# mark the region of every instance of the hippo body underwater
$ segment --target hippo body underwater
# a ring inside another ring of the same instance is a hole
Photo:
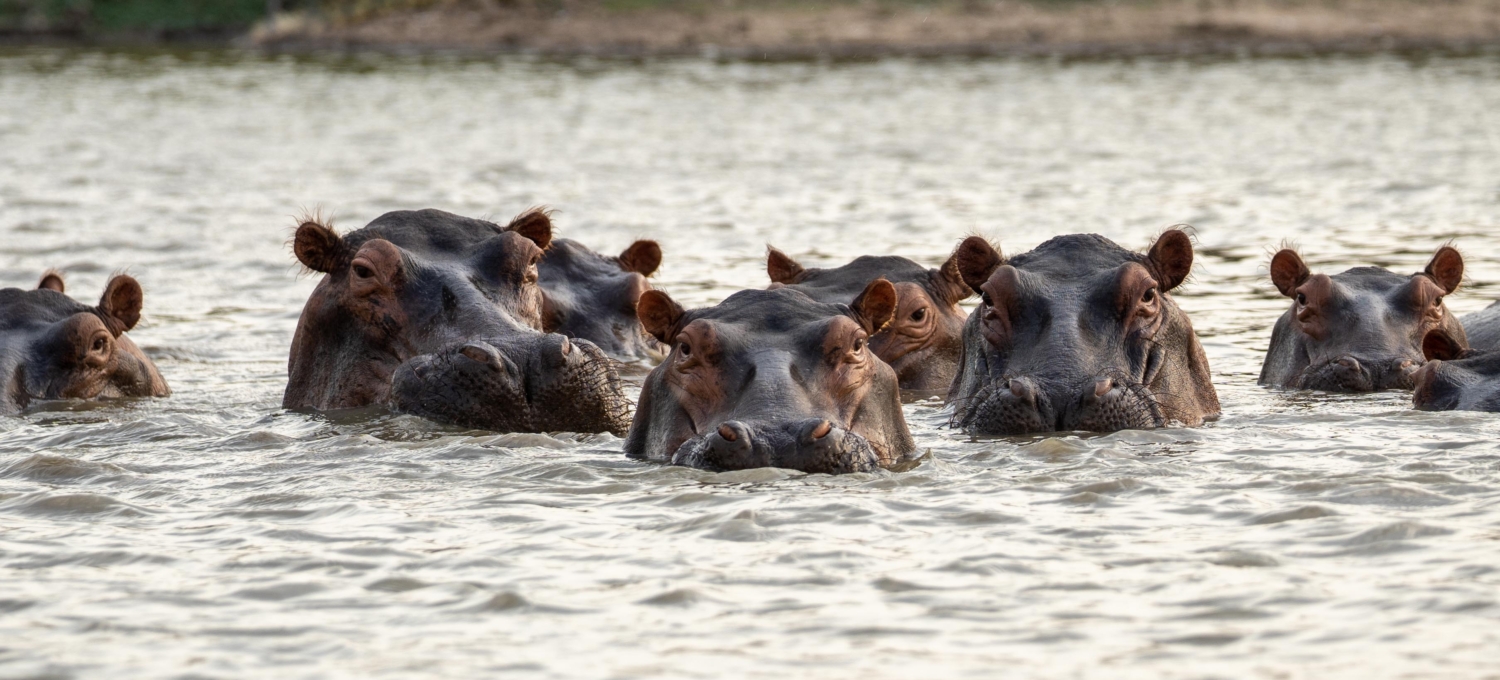
[[[718,470],[776,467],[823,473],[861,472],[907,464],[916,448],[902,414],[894,369],[873,355],[868,338],[888,321],[896,306],[895,286],[882,279],[873,282],[847,304],[822,303],[793,288],[739,291],[711,308],[684,310],[659,290],[643,294],[639,304],[639,315],[648,332],[672,348],[666,358],[647,376],[624,449],[631,458]]]
[[[62,276],[49,271],[34,291],[11,288],[0,290],[0,375],[5,381],[5,391],[0,396],[0,414],[16,413],[37,400],[169,396],[170,390],[152,361],[124,334],[138,323],[143,303],[143,289],[133,277],[118,274],[110,279],[97,306],[87,306],[65,295]]]
[[[317,219],[307,220],[297,230],[293,247],[300,262],[324,275],[304,307],[290,351],[288,384],[282,402],[286,408],[323,410],[380,405],[446,423],[500,431],[611,431],[622,435],[628,425],[629,406],[612,363],[594,343],[541,332],[544,305],[537,265],[551,241],[551,221],[543,210],[527,211],[505,226],[434,210],[387,212],[363,228],[341,236]]]
[[[1277,320],[1259,379],[1259,383],[1299,389],[1354,392],[1412,388],[1414,375],[1424,361],[1423,338],[1436,329],[1463,349],[1468,347],[1463,325],[1447,311],[1443,298],[1457,289],[1463,278],[1463,258],[1453,247],[1440,247],[1423,271],[1405,277],[1380,267],[1356,267],[1335,275],[1313,274],[1296,252],[1286,248],[1273,255],[1269,273],[1279,292],[1293,301],[1288,310]]]
[[[636,304],[641,294],[650,288],[646,280],[661,265],[661,249],[655,241],[637,240],[618,256],[603,255],[574,240],[558,238],[552,241],[538,265],[539,283],[543,293],[543,330],[592,342],[612,358],[622,361],[660,360],[666,350],[640,326],[636,313]]]
[[[1413,405],[1420,410],[1456,410],[1500,412],[1500,301],[1481,310],[1464,316],[1460,320],[1468,345],[1441,327],[1428,332],[1423,340],[1423,352],[1427,362],[1414,375]]]
[[[965,316],[957,304],[972,294],[958,270],[956,257],[951,257],[939,268],[931,269],[900,256],[862,256],[837,268],[805,268],[777,249],[769,248],[766,268],[774,286],[783,285],[794,288],[823,303],[845,303],[854,298],[872,281],[883,278],[893,283],[897,292],[897,308],[891,320],[870,338],[870,349],[895,370],[902,390],[917,391],[946,391],[954,380],[962,350],[962,333]]]
[[[1057,236],[1031,251],[1006,259],[981,237],[966,238],[956,253],[964,280],[983,297],[980,305],[969,317],[964,330],[964,356],[948,399],[955,409],[951,423],[973,434],[1002,435],[1075,430],[1108,431],[1180,424],[1194,427],[1220,411],[1206,358],[1188,318],[1167,293],[1178,286],[1190,273],[1193,256],[1190,238],[1178,229],[1163,233],[1146,255],[1131,252],[1098,235]]]

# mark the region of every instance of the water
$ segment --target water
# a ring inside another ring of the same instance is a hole
[[[20,51],[0,55],[0,285],[31,286],[47,266],[67,269],[71,294],[92,301],[111,272],[126,268],[146,285],[146,320],[131,335],[154,357],[176,393],[170,399],[49,406],[0,421],[0,677],[868,677],[1492,677],[1500,666],[1500,417],[1411,411],[1405,393],[1341,396],[1266,390],[1253,385],[1273,320],[1285,307],[1266,278],[1267,253],[1291,239],[1320,271],[1373,262],[1412,272],[1449,238],[1466,253],[1470,282],[1449,306],[1467,313],[1500,294],[1500,61],[1495,56],[1234,61],[884,61],[858,64],[576,63],[400,57],[264,58],[228,54]],[[913,472],[825,477],[764,470],[720,474],[628,462],[611,435],[492,435],[383,415],[329,419],[279,410],[288,344],[313,279],[300,274],[285,244],[298,213],[323,207],[347,230],[389,209],[429,207],[503,219],[537,203],[558,207],[559,232],[615,253],[637,236],[660,239],[667,255],[656,285],[694,306],[764,283],[763,246],[770,241],[808,264],[837,263],[861,253],[899,253],[936,265],[966,233],[984,233],[1019,253],[1060,232],[1097,231],[1137,249],[1174,222],[1197,227],[1196,278],[1178,296],[1203,337],[1225,416],[1204,429],[974,441],[945,428],[940,403],[910,403],[906,416],[931,458]]]

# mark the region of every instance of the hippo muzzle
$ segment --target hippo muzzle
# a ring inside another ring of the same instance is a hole
[[[872,471],[880,468],[880,457],[866,438],[823,419],[813,419],[784,423],[727,421],[712,432],[689,440],[680,446],[671,459],[672,464],[720,471],[770,467],[793,469],[811,473],[835,474]]]
[[[1107,375],[1084,381],[1063,381],[1024,377],[1011,377],[994,382],[975,395],[973,407],[957,411],[963,416],[953,424],[971,432],[998,435],[1014,435],[1060,431],[1084,431],[1107,432],[1123,429],[1148,429],[1166,426],[1171,421],[1149,387],[1124,375]]]
[[[1352,355],[1345,355],[1320,363],[1310,365],[1294,380],[1295,388],[1336,392],[1368,392],[1392,389],[1412,389],[1414,385],[1414,376],[1422,364],[1421,360],[1403,357],[1360,360]]]

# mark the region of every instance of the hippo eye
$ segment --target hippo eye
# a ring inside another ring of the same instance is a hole
[[[1443,296],[1439,296],[1434,299],[1433,304],[1434,307],[1442,306],[1443,302]]]
[[[1157,294],[1155,289],[1148,289],[1142,296],[1141,301],[1145,304],[1152,304],[1156,299]]]
[[[915,322],[920,322],[924,320],[927,312],[926,308],[921,308],[911,313],[910,319]]]
[[[863,338],[855,339],[852,345],[852,352],[856,354],[862,351],[865,345],[865,342]]]
[[[1296,301],[1298,305],[1306,306],[1307,301],[1306,297],[1304,293],[1299,292],[1296,296]]]
[[[677,348],[681,355],[685,357],[687,356],[691,356],[691,348],[689,344],[685,342],[679,343]]]
[[[92,345],[92,351],[100,353],[104,351],[106,344],[105,340],[101,337],[94,338]]]
[[[369,278],[373,276],[373,272],[366,266],[359,264],[355,264],[352,268],[355,275],[360,278]]]
[[[986,306],[993,307],[993,302],[991,297],[989,293],[986,292],[981,295],[982,303]]]

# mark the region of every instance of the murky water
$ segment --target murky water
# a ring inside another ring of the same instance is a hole
[[[1294,239],[1317,269],[1373,262],[1413,272],[1448,238],[1465,251],[1471,283],[1449,305],[1466,313],[1500,294],[1500,59],[1489,57],[1178,62],[898,61],[859,64],[571,63],[397,58],[299,59],[216,55],[26,51],[0,54],[0,285],[32,286],[45,267],[66,268],[73,295],[93,300],[110,272],[126,268],[146,285],[146,321],[131,335],[153,355],[177,394],[166,400],[54,405],[0,421],[0,677],[696,677],[1493,677],[1500,664],[1500,416],[1411,412],[1405,393],[1341,396],[1263,390],[1253,384],[1273,319],[1285,307],[1265,277],[1268,249]],[[1178,296],[1205,341],[1226,415],[1204,429],[973,441],[946,429],[940,403],[912,403],[906,414],[932,458],[913,472],[825,477],[766,470],[721,474],[627,462],[612,436],[495,435],[447,429],[404,416],[329,420],[280,410],[289,337],[314,280],[300,275],[285,245],[295,214],[320,206],[354,229],[387,209],[429,207],[503,219],[535,203],[558,207],[560,233],[615,252],[638,236],[660,239],[667,257],[656,284],[692,305],[765,284],[762,247],[769,241],[813,265],[890,252],[937,264],[966,233],[986,233],[1017,253],[1061,232],[1097,231],[1137,249],[1174,222],[1195,225],[1200,246],[1195,280]]]

